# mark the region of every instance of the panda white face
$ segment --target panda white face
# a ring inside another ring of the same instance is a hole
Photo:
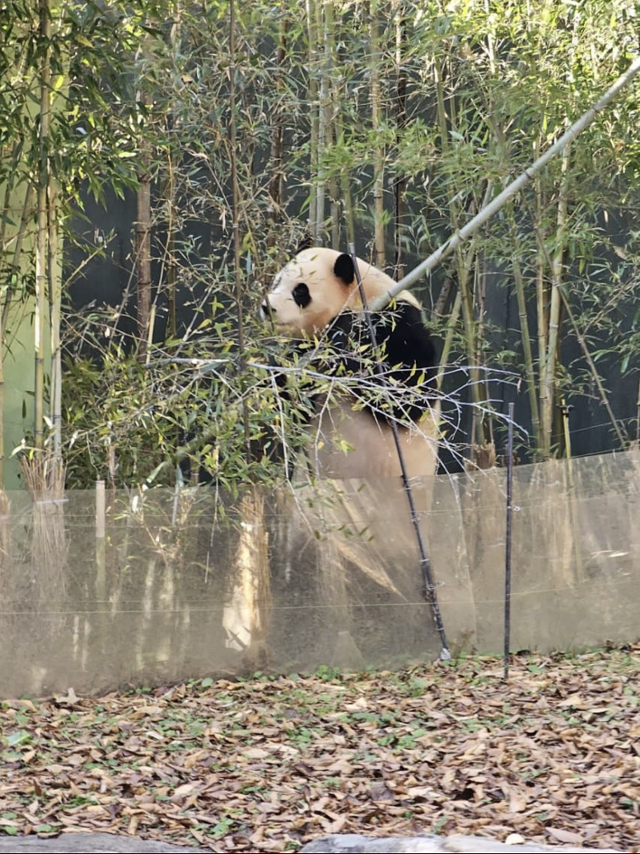
[[[275,278],[271,289],[261,307],[261,317],[274,323],[278,331],[293,338],[306,338],[318,335],[344,310],[363,311],[352,259],[349,255],[327,248],[316,247],[303,250],[285,266]],[[393,285],[393,280],[382,271],[358,258],[358,267],[367,301],[382,295]],[[402,291],[397,298],[419,308],[420,304],[408,291]]]
[[[261,313],[264,319],[272,320],[278,330],[294,338],[311,337],[322,332],[341,311],[357,301],[353,298],[357,289],[352,265],[345,261],[349,257],[332,250],[318,247],[304,250],[285,266],[275,278],[272,288],[261,307]]]

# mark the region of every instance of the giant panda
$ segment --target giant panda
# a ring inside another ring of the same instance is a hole
[[[434,475],[437,461],[437,425],[439,408],[435,400],[434,375],[437,362],[435,345],[423,322],[419,302],[407,291],[402,291],[391,306],[371,314],[379,349],[374,352],[365,320],[352,256],[328,248],[312,247],[299,252],[276,276],[260,307],[263,318],[272,323],[278,333],[291,339],[312,365],[336,376],[335,386],[343,391],[317,400],[309,425],[312,439],[309,457],[316,475],[334,479],[398,477],[402,474],[390,421],[395,418],[408,477]],[[394,281],[385,273],[359,258],[357,262],[367,303],[389,290]],[[321,342],[330,344],[333,357],[322,358]],[[351,378],[362,376],[361,386],[356,382],[339,382],[344,375]],[[374,368],[372,357],[385,371],[381,377]]]

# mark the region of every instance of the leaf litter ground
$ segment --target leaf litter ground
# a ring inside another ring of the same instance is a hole
[[[614,847],[626,852],[640,852],[640,644],[629,648],[570,656],[517,656],[512,663],[509,684],[503,684],[500,661],[483,658],[423,665],[403,670],[340,675],[325,668],[313,676],[268,677],[258,674],[249,680],[209,679],[176,686],[83,699],[70,693],[41,701],[5,701],[0,706],[0,833],[47,835],[76,830],[111,831],[223,851],[254,852],[296,851],[305,841],[330,833],[353,832],[375,835],[406,835],[421,832],[479,834],[502,840],[516,832],[529,841]]]

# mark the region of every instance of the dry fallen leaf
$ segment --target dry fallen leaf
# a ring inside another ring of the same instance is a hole
[[[579,834],[565,830],[553,828],[547,828],[547,833],[552,836],[556,840],[565,844],[569,844],[581,846],[584,842],[584,837]]]
[[[640,740],[640,646],[572,656],[515,656],[506,686],[496,660],[467,659],[449,664],[428,664],[393,673],[313,677],[295,676],[251,681],[207,680],[144,693],[116,693],[92,700],[69,693],[46,701],[14,700],[0,706],[0,833],[50,835],[62,831],[95,830],[134,834],[217,851],[252,852],[293,852],[307,840],[330,832],[364,832],[379,835],[410,835],[417,831],[492,836],[518,845],[522,840],[577,845],[583,842],[631,852],[640,850],[640,785],[638,751]]]

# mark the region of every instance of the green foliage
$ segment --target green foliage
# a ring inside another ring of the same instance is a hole
[[[104,201],[108,190],[123,198],[138,183],[142,142],[150,151],[149,173],[154,187],[153,233],[155,325],[152,348],[146,355],[133,334],[133,287],[118,305],[65,310],[64,440],[71,484],[86,485],[101,476],[118,483],[173,482],[181,458],[208,470],[218,483],[234,491],[242,481],[273,482],[286,473],[277,445],[286,437],[293,454],[304,447],[303,417],[312,392],[326,391],[330,384],[307,371],[290,381],[296,405],[292,408],[275,395],[272,362],[287,363],[256,318],[265,287],[314,217],[319,193],[326,194],[318,230],[327,243],[337,221],[339,242],[346,245],[346,219],[355,218],[359,254],[367,256],[377,217],[381,216],[388,243],[409,267],[463,224],[561,134],[625,68],[636,48],[637,8],[630,0],[524,4],[515,0],[379,3],[380,119],[373,128],[369,6],[351,1],[237,4],[235,104],[229,98],[229,2],[197,4],[175,0],[129,4],[118,1],[107,5],[80,1],[52,7],[52,83],[56,96],[48,156],[61,192],[60,224],[70,224],[86,190]],[[474,442],[494,437],[486,368],[511,371],[534,385],[532,399],[542,400],[554,258],[560,258],[561,285],[576,318],[574,327],[561,315],[563,341],[580,336],[600,371],[637,372],[639,327],[637,186],[640,167],[638,96],[630,90],[573,143],[568,158],[552,162],[543,175],[422,290],[432,326],[453,344],[448,359],[471,367],[469,399],[479,407]],[[6,119],[0,132],[0,183],[17,186],[34,175],[37,129],[31,109],[41,51],[37,3],[13,0],[0,9],[0,106]],[[553,394],[599,394],[582,349],[564,347],[552,378]],[[238,141],[240,257],[233,258],[229,123],[233,112]],[[19,302],[32,286],[3,244],[2,284],[6,298]],[[530,360],[522,345],[522,328],[510,305],[516,264],[521,275],[533,351]],[[242,271],[246,350],[238,349],[234,264]],[[378,151],[384,162],[384,210],[373,209],[373,183]]]

